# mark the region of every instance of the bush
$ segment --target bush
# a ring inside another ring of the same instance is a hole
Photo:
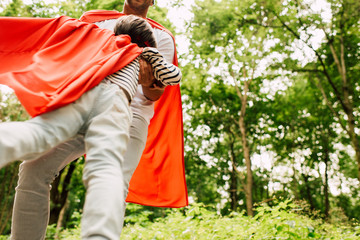
[[[220,216],[214,208],[206,207],[201,204],[195,204],[183,209],[176,209],[170,210],[166,217],[156,219],[152,222],[148,220],[149,213],[144,211],[144,216],[140,216],[138,211],[135,217],[129,216],[132,220],[136,219],[138,220],[134,225],[129,220],[124,228],[120,239],[125,240],[136,240],[140,239],[145,240],[149,239],[154,240],[184,240],[188,239],[195,240],[202,240],[211,239],[215,240],[232,239],[236,240],[247,239],[272,239],[300,240],[309,239],[320,239],[347,240],[360,239],[360,224],[344,222],[341,226],[338,222],[336,225],[324,222],[321,218],[309,217],[302,209],[303,205],[299,205],[289,200],[276,203],[273,207],[263,203],[255,209],[258,214],[254,217],[249,217],[241,213],[234,212],[228,216]],[[67,229],[60,231],[58,239],[71,240],[80,240],[80,229],[77,225],[75,228]],[[47,239],[54,239],[54,226],[49,228]],[[0,238],[0,240],[7,240],[8,238]]]
[[[167,217],[156,221],[144,227],[141,223],[125,226],[121,239],[200,239],[267,239],[350,239],[360,239],[360,229],[359,225],[351,226],[347,225],[339,226],[328,224],[319,219],[314,219],[295,213],[299,210],[299,206],[293,203],[289,199],[272,207],[264,204],[256,208],[257,215],[253,218],[246,216],[241,213],[233,213],[229,216],[224,217],[219,215],[214,211],[209,210],[200,205],[196,205],[188,207],[184,214],[179,210],[175,210]]]

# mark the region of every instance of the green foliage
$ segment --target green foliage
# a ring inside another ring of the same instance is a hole
[[[124,222],[125,224],[146,223],[152,221],[154,218],[155,212],[148,209],[148,207],[140,205],[129,203],[126,208],[126,216]]]
[[[252,201],[249,196],[254,196],[251,192],[256,189],[260,192],[264,187],[261,180],[257,181],[258,185],[246,185],[248,179],[253,178],[253,174],[246,171],[251,160],[245,158],[257,152],[262,141],[264,132],[261,128],[261,118],[268,108],[267,103],[267,95],[261,92],[266,76],[261,75],[261,59],[266,58],[269,52],[264,43],[268,41],[265,31],[261,31],[249,25],[243,25],[240,16],[249,3],[244,1],[219,1],[209,0],[205,1],[197,1],[193,9],[194,17],[188,28],[191,35],[189,53],[187,57],[192,60],[184,68],[185,78],[182,85],[183,93],[189,96],[183,102],[192,107],[186,111],[191,119],[186,127],[186,145],[192,147],[186,151],[186,160],[200,152],[201,155],[195,164],[201,164],[208,167],[201,170],[203,176],[212,178],[208,193],[216,196],[220,190],[227,191],[231,202],[231,209],[235,210],[240,202]],[[190,188],[199,201],[204,201],[197,194],[200,185],[190,183]],[[190,165],[188,173],[194,175],[198,174]],[[248,189],[249,194],[243,195],[244,188]],[[229,206],[224,206],[226,212]],[[223,187],[227,185],[231,187]]]
[[[0,234],[6,234],[10,232],[11,225],[12,209],[14,198],[15,193],[15,189],[18,177],[17,178],[18,172],[19,162],[15,162],[1,169],[0,170],[0,182],[2,183],[0,187]]]
[[[56,234],[57,233],[56,224],[50,224],[52,225],[48,225],[46,235],[46,239],[54,239],[54,237]]]
[[[238,239],[256,239],[260,240],[267,239],[287,239],[292,240],[315,239],[331,239],[335,240],[346,239],[352,240],[360,237],[360,227],[358,223],[351,224],[347,222],[339,223],[333,225],[326,223],[320,219],[314,219],[302,214],[303,208],[291,200],[277,201],[272,207],[266,204],[262,204],[256,208],[257,215],[253,218],[246,216],[242,213],[235,212],[228,216],[222,216],[218,214],[214,208],[206,207],[202,204],[194,204],[184,209],[174,209],[164,218],[158,218],[153,222],[146,221],[133,224],[127,224],[124,228],[120,239],[126,240],[131,239],[165,239],[200,239]],[[60,232],[59,239],[69,240],[80,239],[79,234],[79,227]],[[146,219],[147,213],[144,213]]]
[[[1,6],[0,10],[4,10],[0,12],[0,16],[25,17],[54,17],[62,15],[66,12],[68,16],[73,16],[72,12],[60,11],[64,9],[60,6],[62,6],[60,2],[54,3],[47,3],[43,0],[34,0],[30,3],[25,3],[21,0],[12,0],[9,4]]]
[[[358,175],[358,163],[349,149],[352,141],[345,130],[348,125],[346,112],[341,103],[346,97],[344,90],[349,90],[349,101],[353,108],[355,129],[359,130],[360,114],[360,83],[360,61],[359,0],[329,0],[329,17],[313,10],[307,1],[261,0],[198,0],[192,11],[194,15],[185,33],[190,41],[189,54],[180,57],[184,59],[182,89],[184,110],[185,162],[189,194],[196,202],[217,205],[217,210],[196,205],[186,209],[171,211],[167,209],[147,207],[128,204],[123,239],[138,239],[140,235],[145,239],[324,239],[359,239],[359,226],[351,227],[342,224],[353,218],[360,220],[359,184],[348,184],[350,192],[343,192],[337,196],[329,196],[330,205],[328,225],[320,219],[325,218],[325,176],[320,166],[327,165],[327,172],[334,182],[351,180]],[[278,196],[306,199],[307,206],[287,202],[256,207],[257,216],[252,219],[231,210],[229,194],[236,192],[239,212],[244,208],[244,157],[238,123],[239,113],[242,103],[235,88],[236,82],[243,93],[244,83],[250,78],[242,76],[244,68],[250,77],[252,69],[257,73],[250,85],[245,119],[252,156],[265,150],[272,152],[276,160],[270,169],[254,168],[253,198],[255,203]],[[66,15],[77,18],[85,11],[95,9],[122,10],[124,0],[62,0],[49,4],[42,0],[35,0],[29,5],[20,0],[12,0],[7,4],[0,2],[0,16],[53,17]],[[61,235],[63,239],[79,239],[79,226],[85,191],[81,179],[83,161],[78,161],[69,186],[60,189],[71,189],[68,198],[69,202]],[[14,164],[2,169],[0,173],[0,188],[1,202],[0,233],[7,234],[10,230],[11,208],[18,167]],[[0,99],[0,121],[23,121],[29,117],[13,95],[1,94]],[[175,32],[167,17],[168,10],[155,6],[150,8],[148,16]],[[331,45],[339,57],[343,46],[347,85],[341,77]],[[56,226],[52,224],[48,231],[48,239],[54,239],[57,233]],[[326,34],[318,45],[312,45],[312,40],[322,34]],[[287,169],[280,174],[274,170],[278,167]],[[234,171],[232,157],[240,174]],[[270,189],[271,184],[279,184],[279,188]],[[264,59],[269,62],[258,70]],[[183,1],[177,0],[171,4],[181,5]]]
[[[21,0],[12,0],[9,4],[5,4],[0,3],[0,16],[42,17],[57,17],[64,15],[75,18],[78,18],[86,11],[97,9],[110,10],[116,10],[121,12],[123,8],[124,0],[89,0],[85,1],[77,0],[62,0],[56,1],[49,3],[43,0],[32,0],[31,3],[25,3]],[[155,5],[149,9],[148,17],[153,19],[160,23],[171,31],[175,33],[174,27],[167,17],[168,10]]]
[[[13,121],[23,121],[29,119],[29,116],[16,97],[13,93],[8,93],[4,92],[4,93],[0,91],[0,122]]]
[[[70,204],[66,210],[64,228],[72,228],[76,226],[80,225],[81,215],[85,199],[85,194],[86,190],[83,184],[82,180],[82,176],[85,159],[86,158],[82,157],[77,160],[74,172],[72,173],[70,185],[69,183],[68,188],[69,192],[67,200]]]
[[[282,167],[286,170],[275,176],[273,171],[254,169],[254,202],[275,196],[289,196],[308,201],[312,209],[316,209],[327,216],[329,209],[339,207],[350,218],[354,217],[358,205],[358,184],[352,187],[346,204],[340,204],[329,192],[328,179],[325,181],[324,166],[328,178],[333,179],[340,175],[351,181],[359,172],[360,160],[355,158],[353,152],[341,149],[351,146],[356,150],[356,145],[350,138],[359,138],[358,134],[349,134],[349,117],[353,112],[355,128],[359,129],[359,78],[359,15],[359,3],[352,0],[341,1],[332,0],[320,11],[306,1],[292,1],[274,0],[257,1],[204,0],[196,2],[192,10],[194,17],[188,25],[188,31],[190,42],[188,64],[182,68],[185,78],[182,85],[186,112],[189,116],[189,121],[185,122],[186,166],[189,179],[189,190],[200,202],[207,198],[196,194],[208,189],[207,196],[213,196],[218,201],[216,193],[219,189],[230,191],[226,198],[236,190],[243,201],[241,176],[238,176],[238,188],[223,187],[230,184],[232,178],[229,174],[232,165],[230,152],[234,150],[237,166],[244,172],[242,145],[236,122],[242,104],[233,88],[237,82],[241,92],[245,92],[243,83],[248,79],[241,74],[244,67],[248,72],[254,69],[257,76],[249,88],[248,101],[252,103],[247,106],[245,119],[252,153],[266,150],[273,152],[275,161],[271,170]],[[343,66],[346,70],[347,78],[342,77],[335,58],[339,61],[343,50]],[[269,186],[275,182],[282,186],[278,189],[269,191]],[[256,69],[265,59],[267,63],[263,69]],[[205,180],[206,184],[197,181],[199,177]],[[222,212],[227,212],[228,202]],[[349,105],[343,106],[347,100]]]
[[[59,233],[58,238],[53,238],[53,239],[70,240],[81,240],[80,234],[81,230],[79,226],[75,226],[74,228],[66,229],[60,232],[60,235]]]

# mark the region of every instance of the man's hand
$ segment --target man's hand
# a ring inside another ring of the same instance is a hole
[[[142,86],[144,96],[148,99],[154,101],[158,100],[160,98],[164,91],[166,86],[160,86],[155,83],[150,87]],[[159,83],[161,84],[160,81]]]
[[[155,83],[155,79],[152,66],[149,62],[142,58],[140,58],[139,64],[140,62],[139,80],[139,84],[140,84],[145,87],[152,87]]]
[[[142,58],[140,58],[139,82],[142,86],[144,96],[148,99],[154,101],[158,100],[160,98],[164,91],[165,87],[162,83],[155,79],[152,66],[149,62]]]

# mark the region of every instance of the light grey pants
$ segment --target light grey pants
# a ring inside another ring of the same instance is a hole
[[[83,175],[84,184],[87,190],[82,222],[82,239],[119,239],[124,212],[124,186],[122,173],[124,154],[127,146],[131,117],[131,113],[126,96],[116,85],[103,83],[86,93],[75,102],[57,110],[39,116],[25,122],[0,123],[0,166],[17,159],[38,159],[31,161],[25,161],[21,166],[19,183],[16,199],[12,239],[44,239],[44,231],[40,229],[47,225],[48,218],[49,184],[60,169],[75,157],[85,150],[87,155]],[[80,150],[70,143],[76,142],[84,147]],[[50,154],[59,157],[49,159],[45,158]],[[67,155],[69,148],[72,153]]]
[[[19,179],[14,202],[12,225],[12,240],[38,240],[45,239],[47,225],[49,219],[50,191],[51,187],[50,184],[62,168],[85,153],[84,141],[82,135],[78,136],[66,142],[61,144],[34,161],[24,161],[20,166]],[[146,143],[148,125],[146,121],[141,117],[134,115],[130,129],[130,139],[127,150],[124,157],[123,170],[124,197],[128,194],[129,181],[138,164]],[[122,224],[124,220],[124,215],[120,215]],[[122,212],[125,212],[125,203],[124,201]],[[82,231],[87,231],[83,226]],[[106,225],[100,228],[105,229]],[[94,217],[90,215],[89,218]]]

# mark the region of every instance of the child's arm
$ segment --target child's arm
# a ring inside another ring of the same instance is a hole
[[[182,76],[180,69],[174,65],[166,62],[162,55],[159,52],[156,48],[145,47],[143,51],[142,56],[152,64],[154,71],[154,75],[156,79],[160,81],[163,85],[167,86],[168,85],[175,85],[180,83]]]

